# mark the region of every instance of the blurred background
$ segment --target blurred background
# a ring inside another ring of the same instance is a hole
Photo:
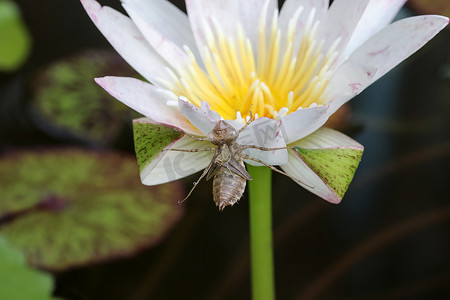
[[[55,282],[46,288],[56,297],[67,299],[250,299],[247,194],[235,207],[219,212],[212,201],[211,182],[204,182],[182,206],[176,205],[197,178],[198,174],[167,185],[146,188],[140,184],[134,153],[131,120],[139,116],[115,100],[94,83],[93,78],[108,75],[139,77],[136,73],[118,56],[90,20],[78,1],[44,0],[0,1],[0,233],[24,258],[32,268],[42,271]],[[366,147],[362,161],[342,204],[332,205],[307,192],[289,179],[278,174],[273,174],[273,212],[277,298],[285,299],[450,299],[450,198],[448,194],[450,162],[450,29],[446,28],[428,44],[341,109],[328,125],[344,132]],[[450,15],[448,1],[409,1],[398,18],[430,13]],[[100,1],[123,12],[118,0]],[[170,1],[184,10],[184,1]],[[22,289],[20,277],[16,283],[17,289]],[[5,286],[0,280],[0,295]]]

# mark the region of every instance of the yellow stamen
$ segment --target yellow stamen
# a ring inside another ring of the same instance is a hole
[[[298,8],[293,14],[286,28],[279,28],[278,11],[274,11],[268,20],[268,1],[266,1],[259,15],[257,37],[253,44],[241,24],[236,24],[236,33],[226,32],[219,22],[211,17],[211,23],[203,22],[203,33],[207,45],[202,51],[203,66],[199,65],[192,51],[188,47],[183,47],[190,60],[189,64],[180,70],[169,70],[170,83],[162,83],[179,96],[185,96],[192,103],[200,107],[202,101],[207,101],[213,109],[226,119],[235,119],[243,122],[248,118],[250,107],[254,114],[260,117],[280,118],[301,108],[319,106],[326,103],[324,92],[331,77],[331,71],[338,55],[337,49],[340,39],[336,40],[329,49],[323,49],[324,41],[317,39],[317,29],[319,24],[315,19],[315,9],[303,17],[305,24],[299,31],[298,23],[303,11],[303,7]],[[287,30],[286,34],[282,35],[282,30]]]

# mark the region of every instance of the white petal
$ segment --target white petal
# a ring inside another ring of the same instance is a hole
[[[269,148],[277,148],[286,147],[286,145],[280,125],[280,122],[275,120],[264,117],[252,121],[248,127],[242,132],[240,134],[236,143],[243,145],[251,145]],[[267,151],[256,149],[248,149],[243,152],[268,164],[273,165],[282,165],[287,163],[287,149]],[[246,160],[247,163],[254,165],[262,165],[250,160]]]
[[[218,23],[226,37],[233,37],[237,36],[237,30],[239,25],[241,25],[252,43],[253,47],[256,45],[256,41],[259,19],[263,7],[268,6],[268,13],[267,18],[271,17],[273,12],[277,6],[276,0],[248,0],[244,1],[240,0],[231,0],[227,1],[219,0],[186,0],[186,7],[194,35],[199,49],[201,50],[208,46],[208,41],[211,37],[213,31],[213,20]]]
[[[325,91],[326,98],[330,101],[330,114],[334,113],[340,106],[349,100],[412,54],[425,44],[443,28],[448,24],[448,18],[440,16],[419,16],[400,20],[390,25],[376,34],[355,51],[340,67],[333,76]]]
[[[177,101],[177,97],[171,92],[163,89],[157,88],[150,84],[137,79],[124,77],[102,77],[94,80],[109,93],[114,97],[133,109],[154,121],[154,122],[171,125],[179,128],[186,132],[193,134],[200,134],[186,119],[177,106],[172,106],[166,105],[167,101]]]
[[[363,146],[359,143],[351,138],[340,132],[326,127],[322,127],[316,131],[312,134],[291,144],[290,146],[296,146],[304,148],[313,149],[335,148],[342,147],[352,148],[363,149]]]
[[[194,54],[197,54],[197,59],[199,59],[194,39],[187,16],[170,2],[158,0],[148,1],[126,0],[122,4],[134,22],[138,27],[147,40],[160,55],[165,59],[167,63],[177,68],[184,65],[189,62],[188,56],[182,49],[184,45],[188,46]]]
[[[81,0],[82,4],[87,12],[89,16],[101,32],[121,56],[138,72],[148,80],[152,82],[157,82],[161,79],[168,81],[171,80],[166,71],[167,66],[164,61],[146,41],[141,33],[131,19],[114,10],[109,7],[103,7],[97,2],[93,0]]]
[[[191,175],[207,167],[207,165],[211,162],[214,151],[187,152],[171,151],[166,151],[161,153],[161,155],[153,160],[150,164],[141,171],[141,180],[144,185],[155,185],[165,183]],[[199,141],[193,139],[187,136],[184,136],[170,146],[170,148],[177,149],[195,149],[211,147],[211,143]]]
[[[282,130],[284,138],[287,145],[306,136],[313,132],[323,125],[326,121],[328,117],[327,112],[329,106],[319,106],[321,107],[307,108],[298,110],[289,114],[281,119],[282,123]]]
[[[358,24],[358,25],[354,32],[344,53],[344,56],[347,56],[351,53],[364,42],[373,35],[385,27],[392,21],[406,1],[407,0],[371,0]]]
[[[373,82],[382,76],[416,51],[424,45],[449,23],[449,19],[442,16],[428,15],[404,19],[393,23],[379,32],[371,38],[360,47],[353,52],[349,58],[352,61],[377,69],[377,71],[372,79]]]
[[[340,41],[336,49],[336,50],[340,52],[344,50],[360,20],[370,0],[360,0],[356,1],[352,0],[337,0],[332,3],[326,15],[323,17],[318,30],[319,39],[324,41],[324,45],[323,49],[328,49],[339,37]]]
[[[341,197],[315,172],[303,160],[295,151],[289,149],[289,159],[288,164],[281,166],[284,171],[298,180],[301,186],[329,202],[337,204],[341,201]],[[363,148],[360,144],[350,138],[339,132],[328,128],[321,128],[309,136],[290,145],[310,149],[342,149],[340,148],[354,149],[361,154]],[[350,171],[351,176],[354,175]]]
[[[214,112],[215,111],[210,110],[209,106],[206,102],[202,101],[201,108],[194,105],[189,102],[179,98],[178,104],[179,102],[179,107],[181,111],[184,115],[192,124],[196,128],[200,131],[206,136],[214,127],[217,122],[221,119],[218,113]]]
[[[369,85],[373,82],[373,77],[376,72],[376,69],[359,63],[353,62],[352,60],[348,60],[338,68],[331,79],[325,90],[325,99],[329,100],[330,109],[328,115],[332,114],[341,106],[350,99],[357,95]]]

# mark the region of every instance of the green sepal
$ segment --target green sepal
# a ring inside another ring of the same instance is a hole
[[[17,300],[47,300],[54,299],[51,295],[53,288],[53,279],[49,274],[33,269],[28,266],[22,253],[14,248],[0,235],[0,299]]]
[[[5,71],[13,71],[17,69],[22,65],[29,54],[30,50],[31,39],[27,30],[21,18],[19,10],[16,4],[12,1],[1,0],[0,5],[0,70]]]
[[[342,199],[351,182],[362,157],[363,149],[349,147],[335,148],[311,149],[297,147],[293,147],[295,151],[306,164],[332,189],[340,199]]]
[[[149,119],[143,118],[133,120],[133,130],[134,134],[135,150],[140,171],[141,171],[151,163],[161,152],[164,149],[180,138],[184,135],[183,131],[167,125],[152,123]]]

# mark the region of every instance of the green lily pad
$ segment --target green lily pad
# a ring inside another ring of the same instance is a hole
[[[29,34],[21,18],[19,9],[13,1],[5,0],[0,0],[0,70],[5,71],[13,71],[19,68],[25,61],[29,54],[31,41]]]
[[[28,266],[22,253],[10,245],[4,237],[0,236],[0,299],[17,300],[45,300],[56,299],[50,296],[53,289],[53,280],[51,276],[40,271],[33,269]]]
[[[148,118],[141,118],[133,120],[133,126],[135,146],[135,150],[139,167],[141,171],[153,161],[157,157],[160,155],[162,150],[184,135],[183,132],[173,127],[165,125],[152,123]]]
[[[182,208],[176,202],[183,195],[178,182],[150,187],[143,186],[139,179],[139,172],[134,158],[122,154],[74,149],[59,150],[43,150],[39,152],[18,152],[6,155],[0,161],[0,232],[8,238],[12,244],[22,250],[32,265],[51,270],[61,270],[94,262],[104,261],[116,257],[130,255],[145,247],[155,244],[162,238],[181,216]]]
[[[129,67],[118,54],[112,51],[100,50],[87,50],[53,64],[37,73],[32,82],[32,116],[39,127],[51,135],[64,139],[68,135],[102,145],[108,145],[113,143],[123,128],[131,119],[139,116],[138,114],[111,96],[94,82],[94,78],[102,76],[106,74],[115,76],[138,77],[134,70]]]

